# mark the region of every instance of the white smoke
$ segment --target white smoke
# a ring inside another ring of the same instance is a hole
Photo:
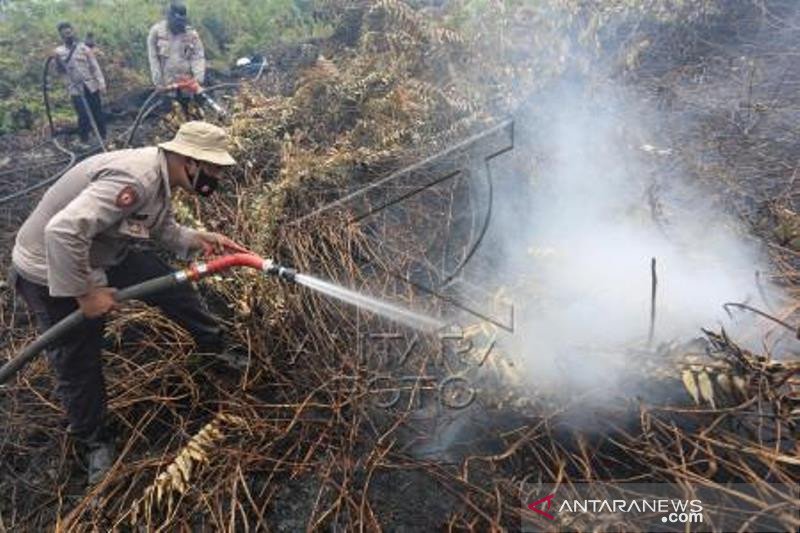
[[[730,333],[745,333],[743,321],[732,323],[721,306],[727,302],[747,302],[763,308],[760,293],[771,288],[758,290],[755,273],[768,271],[767,259],[734,219],[720,212],[711,193],[685,181],[671,151],[648,138],[648,129],[657,126],[657,116],[618,89],[587,97],[579,92],[562,92],[551,101],[541,103],[518,123],[514,167],[499,162],[494,174],[501,184],[494,200],[500,213],[493,222],[492,238],[499,257],[498,283],[512,288],[516,330],[500,345],[522,365],[526,378],[537,391],[556,393],[590,387],[599,392],[618,393],[618,378],[628,365],[641,364],[642,349],[647,347],[651,301],[651,258],[655,258],[658,283],[654,342],[688,341],[701,335],[701,328],[726,328]],[[503,213],[503,205],[515,206]]]

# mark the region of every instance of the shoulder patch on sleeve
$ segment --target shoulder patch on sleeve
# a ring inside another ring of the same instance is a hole
[[[120,208],[125,208],[129,207],[134,204],[138,201],[138,194],[136,190],[133,186],[129,185],[123,188],[118,194],[115,201],[115,205]]]

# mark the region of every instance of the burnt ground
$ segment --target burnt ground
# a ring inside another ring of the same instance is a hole
[[[795,50],[800,25],[795,12],[776,2],[776,9],[759,18],[735,14],[695,25],[681,24],[653,31],[647,27],[637,29],[651,40],[634,67],[619,73],[619,78],[656,103],[667,120],[657,125],[663,147],[671,149],[680,161],[680,173],[689,168],[693,178],[717,192],[712,201],[739,215],[774,253],[780,273],[775,279],[792,289],[799,257],[793,241],[800,236],[800,226],[794,227],[800,193],[797,187],[800,147],[797,125],[800,121],[800,59]],[[446,526],[443,518],[469,509],[474,503],[441,489],[432,476],[413,469],[377,471],[371,487],[374,509],[385,529],[424,530]],[[0,139],[0,197],[52,174],[66,159],[37,136],[19,136]],[[295,531],[305,526],[318,500],[318,482],[303,476],[283,484],[277,492],[268,519],[278,531]],[[643,464],[618,465],[625,456],[600,433],[589,439],[575,438],[568,427],[556,427],[554,433],[570,453],[581,454],[588,443],[599,457],[609,458],[605,473],[634,475],[648,470]],[[47,442],[48,436],[32,434],[28,445],[43,458],[29,464],[27,470],[6,479],[6,486],[45,486],[38,477],[57,475],[47,466],[46,451],[62,443]],[[9,250],[16,228],[39,198],[40,191],[3,206],[0,224],[0,249]],[[500,464],[497,471],[512,478],[516,473],[540,468],[536,453],[547,453],[546,446],[530,447],[527,455],[514,457],[510,464]],[[112,123],[112,133],[124,133],[142,95],[135,95],[130,101],[112,105],[120,114]],[[491,432],[498,433],[538,422],[502,412],[490,413],[499,420]],[[66,498],[77,502],[82,494],[80,465],[76,460],[63,489]],[[665,404],[689,404],[676,376],[664,388]],[[687,432],[701,429],[705,419],[675,416]],[[427,429],[427,433],[454,431],[458,437],[458,425],[445,423]],[[581,462],[567,464],[567,475],[581,476]],[[482,453],[496,453],[503,450],[491,441],[483,443]],[[435,464],[426,466],[453,474],[457,468]],[[621,429],[633,432],[626,416],[622,416]],[[252,491],[264,489],[264,479],[252,483]],[[225,380],[225,371],[219,368],[213,377]],[[5,310],[10,309],[8,291],[4,288]],[[342,517],[330,527],[348,523],[348,517]],[[20,341],[25,332],[19,329],[12,334]],[[3,342],[9,341],[11,331],[4,330]],[[50,383],[36,383],[45,391]],[[717,178],[721,175],[727,180],[721,186]],[[476,501],[490,496],[478,494]],[[472,425],[479,426],[485,415]],[[490,476],[486,470],[477,475]],[[7,252],[2,259],[7,266]]]

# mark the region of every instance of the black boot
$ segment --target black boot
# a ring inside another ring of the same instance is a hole
[[[107,430],[101,426],[87,436],[75,435],[76,439],[83,443],[87,449],[87,459],[88,485],[93,485],[102,481],[116,459],[116,454],[113,439]]]

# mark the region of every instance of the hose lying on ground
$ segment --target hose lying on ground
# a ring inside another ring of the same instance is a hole
[[[267,274],[277,276],[287,281],[294,281],[294,270],[275,265],[271,260],[261,258],[253,254],[238,253],[221,257],[206,263],[197,263],[187,268],[122,289],[115,294],[115,301],[120,302],[136,299],[141,299],[150,295],[164,291],[181,284],[197,280],[234,267],[247,267],[260,270]],[[5,383],[40,353],[51,346],[83,322],[86,318],[80,310],[76,310],[43,333],[38,338],[28,345],[15,357],[0,368],[0,384]]]
[[[130,147],[134,139],[136,133],[141,122],[152,110],[155,106],[148,108],[148,106],[153,99],[162,92],[155,88],[140,107],[132,126],[131,126],[129,135],[123,146],[127,148]]]
[[[53,122],[49,98],[48,83],[48,77],[50,65],[54,58],[53,56],[49,56],[44,64],[42,79],[42,91],[45,110],[50,132],[50,140],[58,150],[66,154],[69,158],[68,162],[65,166],[55,173],[41,181],[6,196],[0,197],[0,206],[54,182],[70,168],[73,166],[77,158],[76,154],[62,146],[57,139]]]
[[[77,158],[75,153],[63,147],[58,141],[56,137],[52,137],[52,141],[55,147],[60,151],[64,152],[69,158],[68,163],[58,171],[45,179],[20,190],[0,198],[0,205],[2,205],[48,185],[54,182],[73,166]]]

